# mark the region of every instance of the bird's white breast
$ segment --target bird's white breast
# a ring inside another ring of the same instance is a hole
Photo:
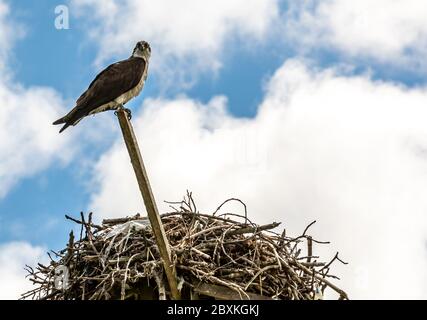
[[[117,104],[124,104],[128,102],[131,99],[139,95],[145,83],[146,77],[146,72],[147,68],[145,68],[144,72],[139,82],[135,87],[118,97],[114,100]]]

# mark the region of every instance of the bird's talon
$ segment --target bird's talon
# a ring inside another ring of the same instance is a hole
[[[121,110],[125,111],[127,115],[128,120],[131,120],[132,116],[131,110],[127,108],[126,108],[122,105],[120,105],[114,112],[115,115],[118,116],[118,112]]]
[[[126,108],[124,108],[124,110],[127,114],[128,120],[131,120],[132,116],[132,113],[130,109]]]

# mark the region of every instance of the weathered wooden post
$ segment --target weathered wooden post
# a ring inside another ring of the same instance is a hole
[[[171,253],[168,241],[161,220],[149,181],[148,177],[133,129],[133,128],[124,109],[117,110],[117,114],[125,142],[131,161],[144,202],[148,216],[159,250],[162,259],[170,290],[172,299],[176,300],[180,299],[180,294],[177,287],[176,275],[176,271],[171,259]]]

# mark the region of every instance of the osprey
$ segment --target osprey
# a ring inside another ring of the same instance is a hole
[[[109,110],[115,110],[122,107],[128,114],[129,119],[132,116],[130,110],[123,107],[129,100],[139,95],[144,85],[147,76],[148,64],[151,53],[151,49],[148,43],[144,41],[140,41],[136,45],[131,56],[127,59],[113,64],[109,66],[96,76],[85,92],[80,96],[76,102],[76,106],[65,116],[53,122],[53,125],[65,124],[59,132],[61,132],[71,125],[75,125],[86,116]]]

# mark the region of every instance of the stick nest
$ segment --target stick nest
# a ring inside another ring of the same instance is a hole
[[[184,299],[202,299],[207,297],[237,299],[321,299],[327,288],[337,292],[340,299],[348,299],[347,294],[330,281],[338,277],[328,274],[335,260],[344,263],[337,255],[329,262],[319,262],[312,252],[313,243],[329,243],[316,240],[306,234],[308,229],[315,221],[308,225],[301,236],[287,237],[285,229],[281,234],[271,231],[280,224],[276,223],[259,226],[248,219],[245,204],[237,199],[228,199],[211,215],[202,214],[198,212],[190,192],[183,201],[170,204],[174,212],[163,214],[161,218],[171,249],[172,260],[176,268],[178,287]],[[93,224],[91,212],[86,218],[82,212],[80,218],[65,217],[81,226],[80,237],[76,242],[72,231],[67,247],[59,252],[49,251],[50,264],[46,266],[40,263],[34,268],[27,266],[28,278],[37,287],[21,295],[23,299],[59,300],[140,299],[170,299],[167,281],[156,243],[148,220],[138,215],[129,218],[103,220],[101,225]],[[231,201],[238,201],[244,206],[245,214],[219,213],[222,206]]]

